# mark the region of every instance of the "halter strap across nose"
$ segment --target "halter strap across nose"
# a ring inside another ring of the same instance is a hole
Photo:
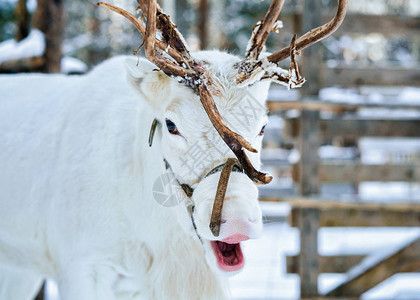
[[[209,227],[215,237],[218,237],[220,232],[221,216],[224,200],[231,172],[233,168],[237,162],[237,160],[233,158],[229,158],[223,167],[219,180],[214,201],[211,218],[210,222]]]
[[[202,178],[204,179],[211,175],[221,171],[214,202],[209,227],[215,237],[218,237],[220,232],[221,217],[223,205],[224,200],[231,172],[238,172],[245,173],[239,162],[236,158],[229,158],[225,163],[215,167]],[[188,198],[191,198],[194,192],[194,190],[189,184],[181,183],[177,180],[178,183],[185,193]],[[154,136],[156,127],[159,123],[155,118],[150,129],[148,142],[150,147],[152,146]],[[193,203],[191,214],[191,218],[193,225],[199,239],[201,240],[201,238],[198,234],[194,219],[192,213],[194,209],[194,205]],[[167,160],[163,158],[165,165],[166,169],[172,169],[170,165]]]

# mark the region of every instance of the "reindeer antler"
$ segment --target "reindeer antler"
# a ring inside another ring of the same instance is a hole
[[[252,60],[256,60],[263,49],[266,41],[269,34],[272,30],[274,25],[275,24],[283,6],[285,0],[280,0],[278,1],[273,1],[270,6],[263,20],[257,24],[253,31],[253,33],[250,39],[249,48],[247,51],[246,58]]]
[[[118,13],[128,19],[138,30],[145,37],[145,49],[146,57],[166,74],[177,79],[180,82],[190,87],[200,96],[200,100],[211,122],[221,137],[237,157],[248,177],[255,182],[262,184],[268,184],[273,178],[264,173],[257,171],[247,157],[243,149],[253,152],[258,152],[243,137],[228,128],[221,117],[206,83],[206,73],[203,64],[195,61],[190,57],[189,52],[184,39],[180,33],[176,30],[176,26],[171,22],[169,16],[165,15],[157,5],[155,0],[147,0],[145,1],[137,0],[140,8],[146,16],[147,20],[146,26],[133,15],[122,9],[112,5],[101,2],[97,4]],[[156,29],[162,33],[163,41],[156,38]],[[165,57],[160,51],[168,54],[170,58]],[[160,50],[156,50],[156,45]]]
[[[347,8],[348,0],[339,0],[337,11],[333,19],[329,22],[323,25],[311,30],[296,40],[296,51],[300,51],[327,37],[337,30],[342,23],[345,17]],[[290,55],[290,45],[272,54],[267,58],[269,62],[277,62],[282,60],[286,58]]]
[[[258,60],[258,56],[263,48],[267,37],[277,18],[283,4],[284,0],[273,0],[273,1],[265,17],[259,26],[258,32],[252,34],[250,41],[251,46],[247,53],[246,58],[239,67],[239,75],[237,79],[237,83],[245,83],[251,79],[256,78],[263,79],[271,78],[282,83],[286,83],[290,86],[292,83],[297,87],[303,83],[301,79],[297,80],[292,74],[285,72],[279,72],[277,65],[278,62],[290,56],[294,55],[309,46],[327,37],[339,28],[345,17],[348,0],[339,0],[337,12],[333,19],[329,22],[308,32],[292,43],[288,46],[270,55],[266,58]],[[291,70],[296,69],[297,64],[291,65]],[[259,77],[257,73],[262,73]],[[260,30],[263,32],[259,34]],[[292,59],[292,64],[294,63]]]

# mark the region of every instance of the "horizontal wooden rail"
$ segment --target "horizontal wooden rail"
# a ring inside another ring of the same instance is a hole
[[[319,256],[319,273],[343,273],[347,272],[350,268],[359,263],[366,256],[360,255],[350,255],[346,256]],[[289,256],[286,258],[287,266],[287,273],[298,273],[298,268],[299,256]]]
[[[388,119],[384,120],[378,119],[360,119],[332,118],[330,119],[321,119],[319,124],[320,128],[320,135],[321,139],[326,139],[338,136],[347,136],[356,137],[361,136],[384,137],[420,137],[420,119],[406,119],[408,120],[400,119]]]
[[[301,197],[289,197],[285,198],[275,197],[260,198],[261,201],[275,201],[283,203],[288,203],[291,207],[290,223],[293,227],[297,227],[297,217],[294,215],[298,213],[300,209],[313,209],[319,211],[320,226],[323,227],[367,227],[374,226],[407,227],[420,226],[420,203],[406,203],[402,204],[386,203],[356,202],[342,202],[338,199],[335,201],[317,198]]]
[[[348,182],[357,183],[369,181],[375,181],[386,182],[393,181],[416,182],[420,182],[420,164],[366,164],[347,162],[322,162],[318,164],[319,183],[329,183]],[[299,178],[299,164],[295,164],[290,167],[292,168],[291,172],[294,182],[298,182]]]
[[[362,108],[370,108],[393,109],[399,109],[420,110],[420,105],[410,104],[398,104],[376,103],[372,103],[354,104],[342,102],[322,101],[315,98],[311,100],[307,101],[292,101],[272,100],[268,99],[267,103],[267,107],[271,114],[277,113],[289,110],[303,110],[301,109],[310,110],[325,111],[337,113],[354,112]]]
[[[363,67],[339,66],[332,68],[322,64],[319,71],[320,77],[320,85],[325,87],[329,86],[338,85],[342,87],[348,87],[366,85],[395,86],[420,86],[420,69],[419,65],[414,68],[409,68],[386,66],[380,67],[382,66]]]
[[[401,181],[420,182],[420,164],[408,165],[410,164],[395,164],[375,165],[344,163],[323,163],[319,165],[319,170],[320,182],[352,182],[356,183],[366,181]]]
[[[366,136],[373,137],[420,137],[420,119],[382,119],[350,118],[335,118],[321,119],[318,121],[319,127],[319,134],[321,142],[336,137],[340,136],[344,138],[348,137],[350,138]],[[299,134],[299,123],[297,118],[285,119],[284,136],[288,138],[297,138]]]

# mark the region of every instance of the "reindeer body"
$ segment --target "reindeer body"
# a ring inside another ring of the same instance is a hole
[[[326,37],[336,30],[344,18],[348,0],[339,0],[337,12],[332,21],[298,38],[294,37],[290,45],[270,55],[263,52],[265,41],[270,31],[278,26],[276,20],[285,0],[273,0],[264,19],[255,26],[244,59],[217,51],[190,53],[182,36],[154,0],[137,0],[147,22],[113,5],[98,3],[128,18],[145,38],[145,53],[148,60],[141,59],[138,67],[135,58],[131,58],[124,69],[124,58],[116,58],[102,64],[86,76],[72,77],[37,75],[0,76],[0,299],[26,300],[31,298],[45,277],[57,280],[62,300],[159,299],[223,299],[229,296],[225,282],[216,275],[237,273],[245,264],[240,242],[262,235],[262,216],[255,184],[268,184],[273,177],[259,171],[262,138],[267,120],[265,102],[271,81],[291,88],[300,86],[305,80],[300,76],[296,60],[299,51]],[[181,191],[178,206],[166,207],[155,201],[152,186],[165,173],[177,183],[171,192]],[[150,125],[161,123],[151,148],[148,144]],[[280,69],[277,62],[289,56],[292,60],[289,70]],[[204,153],[208,158],[196,166],[197,159],[188,155],[195,148],[193,153]]]
[[[186,210],[182,205],[172,208],[163,207],[153,200],[151,187],[155,179],[165,172],[158,138],[151,149],[146,141],[153,118],[147,105],[139,99],[140,95],[128,86],[122,58],[115,58],[105,63],[86,76],[63,78],[63,76],[27,75],[1,78],[0,119],[0,184],[0,299],[30,299],[44,277],[52,278],[58,281],[62,299],[195,299],[226,298],[226,289],[205,262],[203,248],[193,231],[185,232],[174,215],[174,210]]]

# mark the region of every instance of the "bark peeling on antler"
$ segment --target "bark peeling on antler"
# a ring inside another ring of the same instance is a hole
[[[185,59],[190,59],[190,54],[185,41],[182,36],[178,31],[176,26],[170,21],[170,17],[162,12],[162,10],[158,4],[156,4],[156,12],[157,20],[156,27],[161,31],[162,35],[167,43],[181,54],[183,55]],[[146,5],[145,1],[137,0],[137,2],[144,15],[148,15],[148,5]]]

